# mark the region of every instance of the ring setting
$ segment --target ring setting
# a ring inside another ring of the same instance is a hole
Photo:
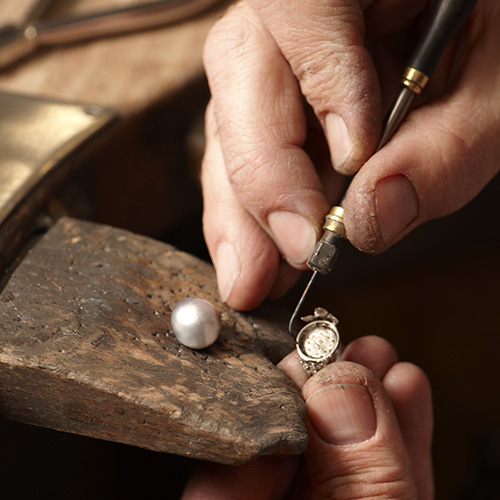
[[[337,327],[338,322],[337,318],[323,308],[314,308],[314,314],[301,318],[306,324],[298,333],[296,339],[296,347],[300,363],[309,375],[313,375],[330,363],[337,360],[340,354],[340,336]]]

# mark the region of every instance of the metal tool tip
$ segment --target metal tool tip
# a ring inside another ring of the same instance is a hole
[[[299,313],[312,285],[312,284],[316,277],[319,271],[314,270],[308,283],[306,286],[302,295],[298,302],[296,307],[293,313],[289,323],[289,332],[291,336],[295,339],[299,329],[296,324],[300,318]]]

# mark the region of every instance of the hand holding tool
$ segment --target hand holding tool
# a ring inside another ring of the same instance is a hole
[[[391,138],[405,117],[415,96],[421,93],[428,81],[444,50],[451,39],[468,17],[478,0],[438,0],[434,4],[427,27],[419,43],[410,59],[401,79],[401,87],[399,92],[384,120],[383,132],[376,151],[380,150]],[[297,330],[296,323],[300,309],[318,273],[325,275],[330,272],[338,256],[340,246],[345,237],[345,230],[343,221],[344,211],[343,207],[345,195],[339,205],[332,208],[325,218],[324,233],[308,260],[307,264],[313,273],[298,303],[289,323],[289,332],[294,338]]]

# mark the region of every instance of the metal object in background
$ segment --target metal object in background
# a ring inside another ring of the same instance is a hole
[[[35,4],[26,17],[25,22],[18,25],[7,25],[0,29],[0,69],[31,54],[40,47],[59,45],[83,41],[96,38],[119,35],[131,32],[154,28],[175,23],[196,15],[221,2],[221,0],[165,0],[147,3],[121,8],[102,11],[79,16],[50,19],[45,19],[41,17],[52,2],[45,0],[41,0]]]
[[[86,145],[105,132],[110,131],[118,120],[117,114],[110,110],[96,106],[69,104],[46,99],[4,93],[0,94],[0,274],[9,266],[17,252],[26,242],[27,237],[36,229],[36,219],[75,165],[77,165],[88,152]]]
[[[112,111],[96,106],[81,105],[64,103],[39,98],[0,93],[0,227],[12,211],[42,179],[72,152],[104,127],[111,123],[116,116]]]

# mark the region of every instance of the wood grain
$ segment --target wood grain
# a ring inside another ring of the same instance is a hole
[[[211,266],[168,245],[118,229],[70,219],[61,219],[33,248],[15,271],[0,296],[0,412],[8,418],[36,425],[165,452],[225,463],[238,464],[268,453],[299,453],[305,448],[307,436],[303,423],[305,406],[294,384],[273,364],[294,347],[284,327],[277,323],[277,311],[271,311],[272,322],[256,315],[249,317],[233,311],[220,302]],[[179,344],[171,331],[170,316],[173,305],[186,296],[205,297],[220,311],[223,324],[219,340],[207,350],[194,351]]]

